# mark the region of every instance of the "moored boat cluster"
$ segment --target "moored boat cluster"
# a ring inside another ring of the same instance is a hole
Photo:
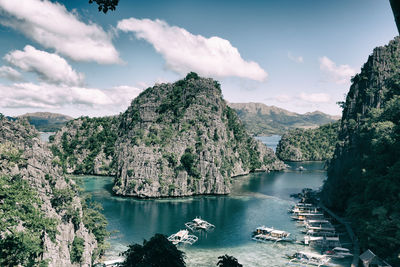
[[[321,209],[310,203],[298,203],[288,211],[294,215],[291,216],[293,220],[296,220],[299,226],[304,228],[303,233],[305,234],[303,240],[298,241],[299,243],[310,246],[319,251],[321,251],[321,254],[301,251],[302,252],[297,252],[292,255],[287,255],[290,260],[289,263],[296,263],[320,266],[326,265],[332,258],[341,259],[353,256],[347,248],[342,247],[340,240],[339,233],[337,233],[335,228],[330,219],[326,217]]]
[[[196,218],[191,221],[184,224],[187,228],[187,229],[181,230],[176,233],[169,236],[168,239],[171,242],[175,245],[182,244],[187,244],[191,245],[195,243],[198,239],[198,237],[194,235],[189,234],[189,233],[188,229],[192,231],[192,232],[201,231],[208,231],[216,227],[212,224],[200,218]]]

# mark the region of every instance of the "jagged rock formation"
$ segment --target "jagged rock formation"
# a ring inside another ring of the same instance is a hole
[[[276,150],[276,154],[281,160],[288,161],[320,161],[327,160],[332,158],[338,140],[339,122],[335,122],[321,126],[315,129],[294,129],[284,134],[279,142]]]
[[[261,103],[228,103],[229,106],[234,109],[250,134],[257,136],[264,136],[277,134],[281,135],[292,129],[299,128],[305,129],[316,128],[321,125],[333,122],[341,118],[339,117],[326,114],[318,111],[305,113],[306,114],[300,114],[288,111],[284,109],[273,106],[268,106]]]
[[[339,141],[332,160],[328,170],[328,178],[324,186],[322,194],[323,201],[330,207],[348,216],[352,221],[352,225],[359,238],[362,249],[370,248],[378,255],[385,258],[395,266],[400,266],[400,193],[400,128],[399,124],[400,116],[400,37],[397,37],[386,46],[375,48],[373,53],[363,67],[360,73],[353,78],[351,87],[343,106],[343,113],[339,136]]]
[[[117,137],[118,117],[113,117],[91,118],[86,117],[82,117],[68,122],[67,125],[57,132],[55,136],[50,138],[54,155],[58,157],[62,166],[67,173],[82,174],[107,175],[114,175],[115,171],[113,158],[115,142]]]
[[[185,79],[172,84],[165,84],[157,85],[144,91],[132,103],[126,112],[120,116],[119,135],[116,144],[117,172],[114,188],[115,194],[130,196],[145,197],[187,196],[201,194],[226,194],[230,193],[231,178],[238,175],[246,174],[252,171],[265,171],[280,170],[284,168],[284,164],[276,158],[272,150],[249,136],[234,111],[228,107],[222,97],[219,84],[211,79],[200,78],[194,73],[190,73]]]
[[[96,251],[98,247],[95,237],[84,224],[82,203],[78,195],[76,185],[62,175],[62,170],[54,160],[51,152],[46,145],[39,140],[37,131],[24,120],[12,122],[0,114],[0,238],[0,266],[15,266],[20,264],[24,266],[37,266],[40,261],[47,262],[49,266],[91,266],[92,262],[98,255]]]

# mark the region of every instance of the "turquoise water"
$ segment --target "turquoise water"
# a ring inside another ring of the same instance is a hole
[[[142,200],[112,196],[111,191],[113,181],[111,177],[105,177],[83,176],[85,190],[92,193],[95,200],[103,205],[105,215],[109,222],[108,230],[117,232],[109,240],[111,247],[105,255],[109,258],[116,257],[120,252],[126,250],[126,246],[134,242],[142,243],[143,239],[148,239],[156,233],[170,235],[184,228],[184,224],[199,215],[216,226],[215,230],[207,233],[197,233],[199,240],[191,246],[180,247],[187,255],[186,261],[188,266],[216,266],[218,256],[225,254],[233,255],[245,266],[286,266],[287,260],[283,257],[298,250],[309,250],[309,248],[296,244],[288,244],[258,243],[251,240],[251,233],[257,227],[263,225],[290,232],[294,236],[301,238],[300,228],[291,220],[287,210],[294,202],[289,195],[300,192],[303,187],[316,189],[321,186],[326,175],[321,162],[305,162],[301,163],[289,163],[290,168],[284,172],[262,173],[256,173],[236,178],[233,187],[231,196],[203,196],[173,199]],[[302,172],[295,171],[301,164],[306,170]],[[341,264],[337,266],[348,266]]]

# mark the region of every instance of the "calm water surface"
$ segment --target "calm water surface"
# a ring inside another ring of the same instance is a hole
[[[196,234],[200,239],[193,245],[180,248],[186,252],[186,261],[188,266],[216,266],[217,257],[224,254],[234,255],[245,266],[285,266],[287,260],[283,258],[286,253],[292,253],[298,250],[308,250],[304,246],[292,244],[257,243],[251,240],[251,232],[257,227],[263,225],[287,231],[301,238],[300,228],[291,220],[287,210],[294,202],[289,195],[293,193],[298,193],[303,187],[319,188],[326,176],[322,163],[301,163],[307,169],[302,172],[294,171],[300,163],[290,163],[291,169],[283,172],[267,173],[257,173],[237,178],[231,196],[204,196],[174,199],[142,200],[112,196],[111,192],[112,184],[112,177],[83,176],[84,187],[87,192],[91,192],[95,200],[103,205],[105,215],[109,222],[108,231],[119,231],[109,239],[111,247],[107,254],[109,258],[115,257],[120,252],[126,250],[126,246],[134,242],[142,243],[143,239],[148,239],[156,233],[170,235],[184,228],[184,224],[199,215],[217,227],[212,232]]]
[[[254,138],[258,140],[259,140],[275,151],[278,143],[281,138],[281,136],[279,135],[274,135],[270,136],[258,136]]]

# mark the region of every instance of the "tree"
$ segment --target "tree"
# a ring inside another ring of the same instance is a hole
[[[165,235],[159,234],[155,234],[149,241],[145,240],[143,241],[143,245],[135,244],[129,245],[128,250],[122,253],[125,259],[121,266],[124,267],[143,267],[147,266],[158,267],[185,267],[186,265],[184,261],[185,256],[183,252],[179,250],[167,239]]]
[[[119,0],[89,0],[90,5],[91,4],[94,2],[95,2],[98,4],[98,8],[99,12],[104,11],[102,12],[107,13],[108,10],[110,10],[114,11],[119,2]]]
[[[239,263],[237,259],[234,257],[226,254],[222,256],[220,256],[218,257],[219,261],[218,260],[217,266],[222,267],[243,267],[243,265]]]

